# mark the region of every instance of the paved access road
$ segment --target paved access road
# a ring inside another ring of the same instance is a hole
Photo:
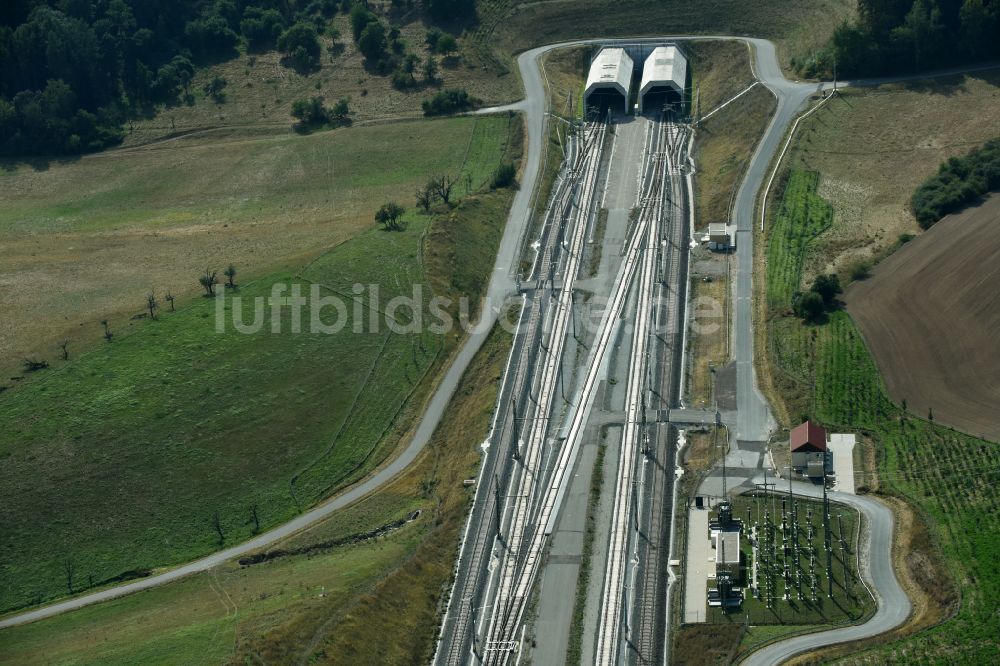
[[[911,603],[898,581],[892,566],[891,553],[894,518],[889,508],[874,498],[838,492],[828,492],[830,500],[851,506],[861,511],[867,519],[867,537],[860,549],[860,574],[870,584],[874,581],[878,584],[870,590],[876,598],[877,606],[875,614],[865,623],[795,637],[775,643],[753,653],[742,662],[742,666],[771,666],[792,658],[796,655],[833,644],[869,638],[888,631],[902,624],[910,614]],[[794,494],[821,499],[822,491],[814,486],[795,482],[793,489]]]
[[[431,399],[408,447],[367,479],[283,525],[243,543],[169,571],[122,585],[0,619],[0,629],[19,625],[178,580],[275,543],[318,522],[388,483],[415,460],[436,428],[459,381],[496,319],[505,297],[514,291],[521,239],[527,227],[542,156],[547,97],[538,58],[555,48],[609,41],[592,39],[566,42],[532,49],[521,54],[517,60],[526,98],[518,103],[485,111],[518,111],[525,114],[527,137],[525,166],[506,226],[487,293],[490,300],[481,325],[465,341]],[[726,36],[686,36],[643,38],[647,41],[698,39],[736,39],[750,43],[755,51],[754,63],[757,77],[778,96],[779,107],[754,155],[738,194],[736,213],[741,246],[751,249],[754,203],[781,138],[807,97],[819,86],[789,82],[782,75],[772,44],[765,40]],[[772,425],[766,402],[754,383],[750,280],[752,265],[752,251],[741,251],[737,279],[738,296],[736,309],[739,423],[740,439],[764,438]],[[851,85],[875,85],[892,79],[851,82]],[[984,66],[936,73],[942,74],[990,68]],[[799,651],[826,644],[817,640]],[[799,645],[810,636],[789,640]],[[916,79],[926,74],[900,78]]]

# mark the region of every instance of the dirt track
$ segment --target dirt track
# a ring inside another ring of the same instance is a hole
[[[932,408],[935,421],[978,436],[1000,442],[1000,288],[1000,263],[997,249],[1000,245],[1000,196],[993,196],[984,204],[946,218],[878,265],[868,280],[854,284],[846,293],[847,308],[856,320],[884,378],[890,395],[898,403],[905,399],[909,410],[924,418]]]

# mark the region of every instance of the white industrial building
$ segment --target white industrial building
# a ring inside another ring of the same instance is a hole
[[[667,103],[683,103],[687,72],[686,56],[675,45],[657,46],[644,61],[639,98],[639,110],[641,114],[648,104],[653,111]]]
[[[585,104],[588,108],[594,106],[602,108],[607,106],[627,112],[634,65],[633,61],[624,48],[606,47],[601,50],[591,64],[585,91]]]

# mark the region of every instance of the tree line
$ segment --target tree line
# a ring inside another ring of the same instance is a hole
[[[946,215],[959,211],[989,192],[1000,190],[1000,139],[993,139],[962,157],[953,157],[941,164],[937,173],[921,184],[911,197],[911,209],[921,227],[927,229]]]
[[[793,58],[793,65],[802,75],[827,77],[835,73],[845,76],[869,76],[911,72],[992,59],[1000,57],[1000,3],[996,0],[859,0],[857,19],[853,22],[845,22],[835,30],[828,46],[803,58]]]
[[[388,28],[362,3],[354,0],[7,0],[0,4],[0,143],[0,154],[69,154],[100,150],[124,139],[123,124],[129,118],[153,112],[157,105],[192,101],[190,86],[197,65],[228,59],[243,49],[252,52],[278,48],[285,56],[285,64],[302,70],[318,66],[321,54],[319,36],[339,37],[329,20],[339,12],[350,12],[354,38],[366,57],[382,67],[402,65],[405,50],[396,28]],[[474,0],[423,0],[425,11],[439,21],[474,14]],[[205,93],[220,102],[223,81],[215,81]],[[413,0],[393,0],[393,6],[404,8],[413,4]]]

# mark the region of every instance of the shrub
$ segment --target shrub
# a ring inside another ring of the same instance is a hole
[[[424,114],[428,116],[442,115],[454,113],[473,108],[479,101],[469,96],[465,89],[447,89],[438,93],[429,100],[425,100],[422,104]]]
[[[491,186],[495,189],[508,187],[516,184],[516,167],[511,163],[504,163],[498,167],[494,174]]]
[[[830,308],[835,302],[837,295],[843,292],[839,281],[839,277],[835,274],[829,274],[827,275],[818,275],[814,280],[812,286],[811,291],[820,295],[826,308]]]
[[[869,277],[872,266],[870,261],[866,260],[858,260],[853,262],[849,268],[849,274],[852,280],[857,281],[863,280]]]
[[[911,198],[911,209],[921,227],[927,229],[946,215],[960,210],[988,192],[1000,189],[1000,139],[994,139],[963,157],[954,157],[941,164],[937,173],[920,185]]]
[[[794,307],[796,315],[805,321],[811,323],[819,323],[823,321],[825,313],[825,305],[823,296],[814,291],[808,291],[800,296],[797,300]]]

